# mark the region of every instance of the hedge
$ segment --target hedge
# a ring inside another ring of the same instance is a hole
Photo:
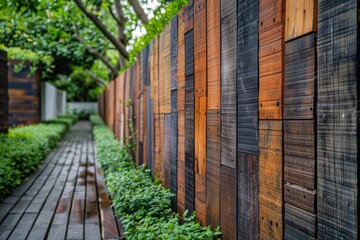
[[[70,127],[66,124],[60,123],[42,123],[40,124],[27,126],[10,129],[8,134],[0,134],[0,202],[4,200],[29,174],[37,170],[38,167],[42,161],[53,147],[57,144]],[[69,122],[74,120],[65,120]]]
[[[219,238],[221,234],[218,227],[214,232],[209,226],[202,227],[195,217],[195,213],[189,214],[186,211],[183,218],[171,210],[171,199],[173,195],[169,190],[164,188],[158,180],[153,180],[149,169],[144,165],[137,167],[134,162],[131,156],[121,144],[116,140],[114,135],[104,124],[100,117],[93,114],[90,118],[93,128],[93,133],[96,144],[96,159],[100,164],[105,173],[106,185],[107,191],[111,196],[116,215],[120,217],[122,223],[125,229],[125,235],[127,239],[210,239]]]

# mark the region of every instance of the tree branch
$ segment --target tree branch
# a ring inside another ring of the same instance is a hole
[[[103,34],[116,48],[126,60],[127,59],[129,58],[129,55],[125,48],[125,47],[121,42],[116,39],[106,27],[97,17],[96,15],[92,13],[87,11],[85,6],[82,1],[83,0],[74,0],[74,1],[80,9],[95,25]]]
[[[141,21],[144,24],[148,24],[149,22],[149,20],[143,9],[138,1],[139,0],[128,0],[128,1],[134,10],[138,17]]]
[[[93,74],[87,69],[85,70],[87,74],[87,75],[95,81],[100,87],[105,86],[108,84],[105,80]]]
[[[113,74],[117,75],[117,71],[113,65],[111,64],[110,60],[101,54],[94,48],[86,44],[84,40],[81,37],[78,31],[78,29],[76,23],[73,22],[74,27],[76,35],[76,39],[85,46],[88,52],[103,62],[110,70]]]

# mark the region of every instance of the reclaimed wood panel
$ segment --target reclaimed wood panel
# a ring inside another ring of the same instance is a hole
[[[283,55],[284,49],[284,42],[283,38],[284,28],[284,10],[285,0],[260,0],[259,3],[259,119],[282,119],[283,95],[283,77],[284,59]]]
[[[151,99],[153,100],[157,99],[158,93],[158,82],[157,80],[159,76],[158,75],[158,69],[159,57],[159,53],[158,36],[157,36],[153,38],[152,43],[152,49],[150,57],[150,72],[151,92]],[[156,107],[155,105],[154,110]]]
[[[170,188],[171,184],[171,127],[172,129],[171,122],[171,114],[164,114],[164,144],[163,142],[164,148],[164,185],[166,188]]]
[[[164,56],[166,51],[165,50],[165,32],[161,32],[159,35],[159,63],[158,68],[159,66],[158,83],[158,101],[159,107],[158,105],[159,113],[164,113],[165,101],[165,81],[166,83],[165,76],[165,56]]]
[[[9,104],[8,87],[8,74],[7,57],[7,53],[4,51],[0,50],[0,133],[7,133],[8,129],[8,108]]]
[[[238,205],[237,217],[238,221],[238,231],[237,233],[238,239],[258,239],[258,225],[259,221],[258,216],[258,204],[259,198],[258,194],[259,190],[258,176],[259,168],[259,160],[258,156],[239,152],[238,157],[238,189],[237,201]]]
[[[317,27],[317,5],[318,1],[314,0],[286,0],[286,13],[285,34],[285,41],[287,41],[304,35],[311,32],[316,31]]]
[[[195,98],[195,137],[194,141],[195,145],[194,147],[195,155],[195,172],[200,174],[201,175],[205,176],[206,174],[206,135],[207,137],[206,125],[207,119],[206,121],[207,105],[207,99],[206,97],[203,97],[199,98]]]
[[[168,23],[163,32],[164,34],[164,40],[163,45],[164,43],[164,48],[162,57],[164,58],[164,63],[163,61],[164,67],[164,91],[163,95],[164,97],[164,101],[163,112],[166,113],[171,113],[171,64],[170,45],[171,47],[170,39],[171,27],[171,23]]]
[[[149,45],[143,49],[140,54],[140,65],[141,73],[138,74],[141,74],[141,80],[142,84],[147,85],[148,85],[150,81],[149,80],[150,76],[149,75],[149,68],[148,63],[149,63],[148,59],[149,55],[149,49],[151,45]]]
[[[195,186],[194,167],[194,104],[194,79],[193,75],[189,75],[191,76],[186,76],[186,82],[185,105],[185,208],[191,211],[195,210],[194,209]]]
[[[220,225],[220,110],[212,109],[207,112],[207,149],[206,180],[206,195],[209,196],[206,200],[207,206],[207,213],[206,211],[207,220],[206,224],[214,227]]]
[[[282,210],[283,206],[283,174],[282,167],[283,169],[282,148],[282,121],[268,121],[259,121],[259,228],[260,238],[267,239],[283,239],[283,225],[282,218],[283,214]]]
[[[285,229],[285,239],[298,239],[311,240],[316,239],[316,215],[310,213],[288,204],[285,204],[285,217],[284,221]]]
[[[315,97],[316,63],[315,34],[312,33],[293,40],[286,43],[285,50],[285,71],[284,114],[284,119],[313,119],[315,112]]]
[[[115,78],[115,90],[114,88],[115,93],[115,97],[114,112],[115,117],[114,128],[114,133],[117,139],[119,139],[120,124],[119,120],[120,116],[120,94],[121,88],[120,90],[121,82],[121,77],[119,76]],[[100,110],[101,108],[98,110]]]
[[[9,60],[8,63],[8,70],[7,74],[8,84],[7,82],[8,90],[8,126],[12,127],[24,125],[35,124],[39,122],[41,117],[40,98],[41,90],[40,79],[40,75],[39,70],[32,74],[30,72],[31,63],[27,61]],[[14,70],[17,64],[23,64],[23,68],[19,72]]]
[[[194,64],[195,86],[195,97],[198,98],[207,96],[207,66],[206,62],[207,58],[207,43],[206,38],[207,40],[206,11],[206,0],[194,0]]]
[[[172,107],[171,111],[170,128],[171,133],[170,142],[170,179],[171,177],[170,184],[170,190],[176,195],[172,198],[172,202],[173,210],[176,211],[177,207],[177,192],[178,186],[177,182],[178,176],[177,171],[178,171],[177,167],[178,163],[177,157],[178,159],[178,123],[177,102],[177,90],[173,90],[171,93],[171,101]]]
[[[177,38],[178,36],[177,44],[178,42],[177,63],[177,119],[178,117],[177,124],[178,135],[177,144],[177,210],[181,215],[185,209],[185,111],[184,113],[185,105],[185,43],[185,34],[184,36],[185,28],[185,24],[183,18],[183,9],[178,12],[178,31]]]
[[[314,190],[316,185],[316,159],[315,124],[314,120],[299,121],[293,120],[288,120],[284,122],[284,178],[286,182]]]
[[[317,161],[318,213],[318,239],[359,239],[359,220],[358,215],[359,211],[358,182],[359,173],[358,158],[358,147],[359,135],[357,111],[358,111],[359,93],[358,69],[359,55],[358,45],[359,21],[358,14],[359,2],[354,0],[344,1],[329,1],[319,0],[317,59],[318,66],[317,142],[318,146],[317,151],[318,157]]]
[[[206,5],[207,9],[207,50],[206,48],[207,56],[207,87],[208,105],[208,109],[220,109],[220,55],[221,51],[219,51],[220,47],[221,47],[220,42],[220,1],[214,0],[208,0]]]
[[[237,181],[237,171],[234,169],[225,166],[221,166],[220,173],[221,174],[220,179],[220,198],[221,206],[220,211],[221,223],[222,239],[226,240],[227,239],[236,239],[237,233],[237,193],[236,189]]]
[[[165,167],[164,163],[165,159],[165,114],[161,113],[160,115],[159,113],[159,133],[158,137],[159,139],[159,166],[160,166],[159,170],[158,175],[162,183],[165,184]]]
[[[307,189],[299,186],[286,183],[284,186],[284,200],[285,202],[311,213],[315,213],[316,211],[316,191]]]
[[[182,20],[184,23],[184,33],[188,32],[192,30],[193,30],[194,22],[194,8],[193,10],[194,4],[194,0],[189,0],[189,2],[183,9],[182,14]]]
[[[236,170],[236,131],[235,131],[237,123],[236,112],[236,58],[237,36],[237,1],[233,0],[229,1],[222,1],[221,4],[221,117],[221,164],[232,168]]]
[[[239,3],[237,17],[238,21],[237,38],[237,99],[237,135],[238,139],[237,150],[241,152],[258,155],[258,106],[259,96],[258,79],[259,75],[258,68],[258,41],[258,1],[244,0],[238,2]]]
[[[176,16],[171,20],[170,47],[170,55],[171,83],[171,91],[176,90],[177,90],[178,86],[178,75],[177,77],[178,71],[178,16]],[[172,102],[171,105],[173,106]]]
[[[147,104],[146,113],[146,123],[146,132],[144,138],[145,140],[146,138],[146,145],[143,150],[147,152],[146,153],[144,157],[144,160],[146,160],[146,165],[150,168],[148,169],[153,169],[153,146],[153,132],[152,128],[153,124],[153,106],[152,102],[150,98],[151,91],[151,87],[147,85],[146,100]]]

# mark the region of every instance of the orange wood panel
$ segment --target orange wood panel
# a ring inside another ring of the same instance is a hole
[[[159,35],[159,72],[158,91],[159,113],[164,113],[165,99],[165,33],[163,32],[162,31]]]
[[[260,8],[259,15],[259,90],[259,119],[282,119],[283,100],[284,68],[284,40],[283,40],[285,20],[284,16],[285,8],[285,0],[260,0],[259,4]]]
[[[178,68],[177,70],[178,88],[177,93],[178,97],[177,101],[178,119],[178,152],[177,156],[178,162],[178,169],[177,176],[178,180],[177,203],[177,208],[179,213],[182,214],[185,208],[185,117],[184,113],[185,105],[185,55],[184,40],[185,24],[183,18],[183,14],[184,10],[182,8],[178,15],[178,49],[177,64]]]
[[[206,118],[207,106],[207,99],[206,97],[202,97],[200,98],[195,98],[195,141],[194,139],[195,147],[195,172],[200,174],[203,176],[207,175],[206,174],[206,126],[207,122]]]
[[[119,120],[120,116],[120,95],[121,89],[120,91],[121,78],[119,75],[115,80],[115,116],[115,124],[114,122],[115,127],[115,131],[114,133],[117,139],[119,139],[120,124]]]
[[[286,0],[286,13],[285,36],[285,41],[287,41],[306,34],[317,30],[317,0]]]
[[[130,91],[131,72],[131,69],[127,69],[126,71],[125,84],[125,90],[124,88],[125,94],[124,101],[125,107],[124,105],[125,110],[124,110],[125,112],[124,117],[125,115],[124,123],[126,142],[127,144],[131,143],[129,142],[129,138],[130,135],[129,126],[130,113],[129,109]]]
[[[208,109],[220,109],[220,50],[219,52],[220,46],[220,1],[216,0],[208,0],[207,3],[207,72],[208,70],[207,79],[208,105]]]
[[[164,34],[164,40],[163,45],[164,43],[163,55],[162,55],[164,63],[164,86],[163,88],[164,92],[163,94],[164,98],[163,113],[171,113],[171,67],[170,42],[171,22],[169,22],[165,28],[163,32]]]
[[[202,225],[206,225],[206,203],[196,198],[195,199],[195,203],[196,215],[197,217],[200,221]]]
[[[282,121],[272,121],[260,121],[259,124],[259,220],[260,218],[259,226],[259,230],[261,238],[266,239],[283,239],[283,224],[282,220],[283,212],[283,168],[282,145]]]
[[[187,4],[183,9],[182,13],[182,17],[184,24],[184,33],[189,31],[193,29],[194,23],[193,14],[194,16],[193,8],[194,0],[189,0],[188,6]]]
[[[152,49],[152,53],[150,57],[150,74],[151,90],[151,94],[150,98],[154,100],[154,113],[157,113],[158,110],[156,109],[158,108],[156,104],[155,99],[157,99],[158,93],[158,71],[159,51],[159,47],[158,43],[159,43],[158,36],[156,36],[153,40]]]
[[[121,142],[123,138],[125,133],[125,103],[124,105],[125,99],[125,84],[126,72],[124,72],[124,73],[120,75],[120,79],[119,90],[120,91],[119,98],[120,105],[119,114],[119,120],[118,118],[119,124],[119,132],[118,137]]]

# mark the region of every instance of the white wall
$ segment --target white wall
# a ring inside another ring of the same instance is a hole
[[[69,102],[68,105],[68,113],[72,113],[76,112],[78,113],[83,111],[87,113],[96,114],[98,113],[98,106],[97,102]]]
[[[64,114],[66,113],[66,92],[61,91],[59,90],[54,86],[47,82],[42,82],[41,93],[41,110],[42,120],[48,120]]]

